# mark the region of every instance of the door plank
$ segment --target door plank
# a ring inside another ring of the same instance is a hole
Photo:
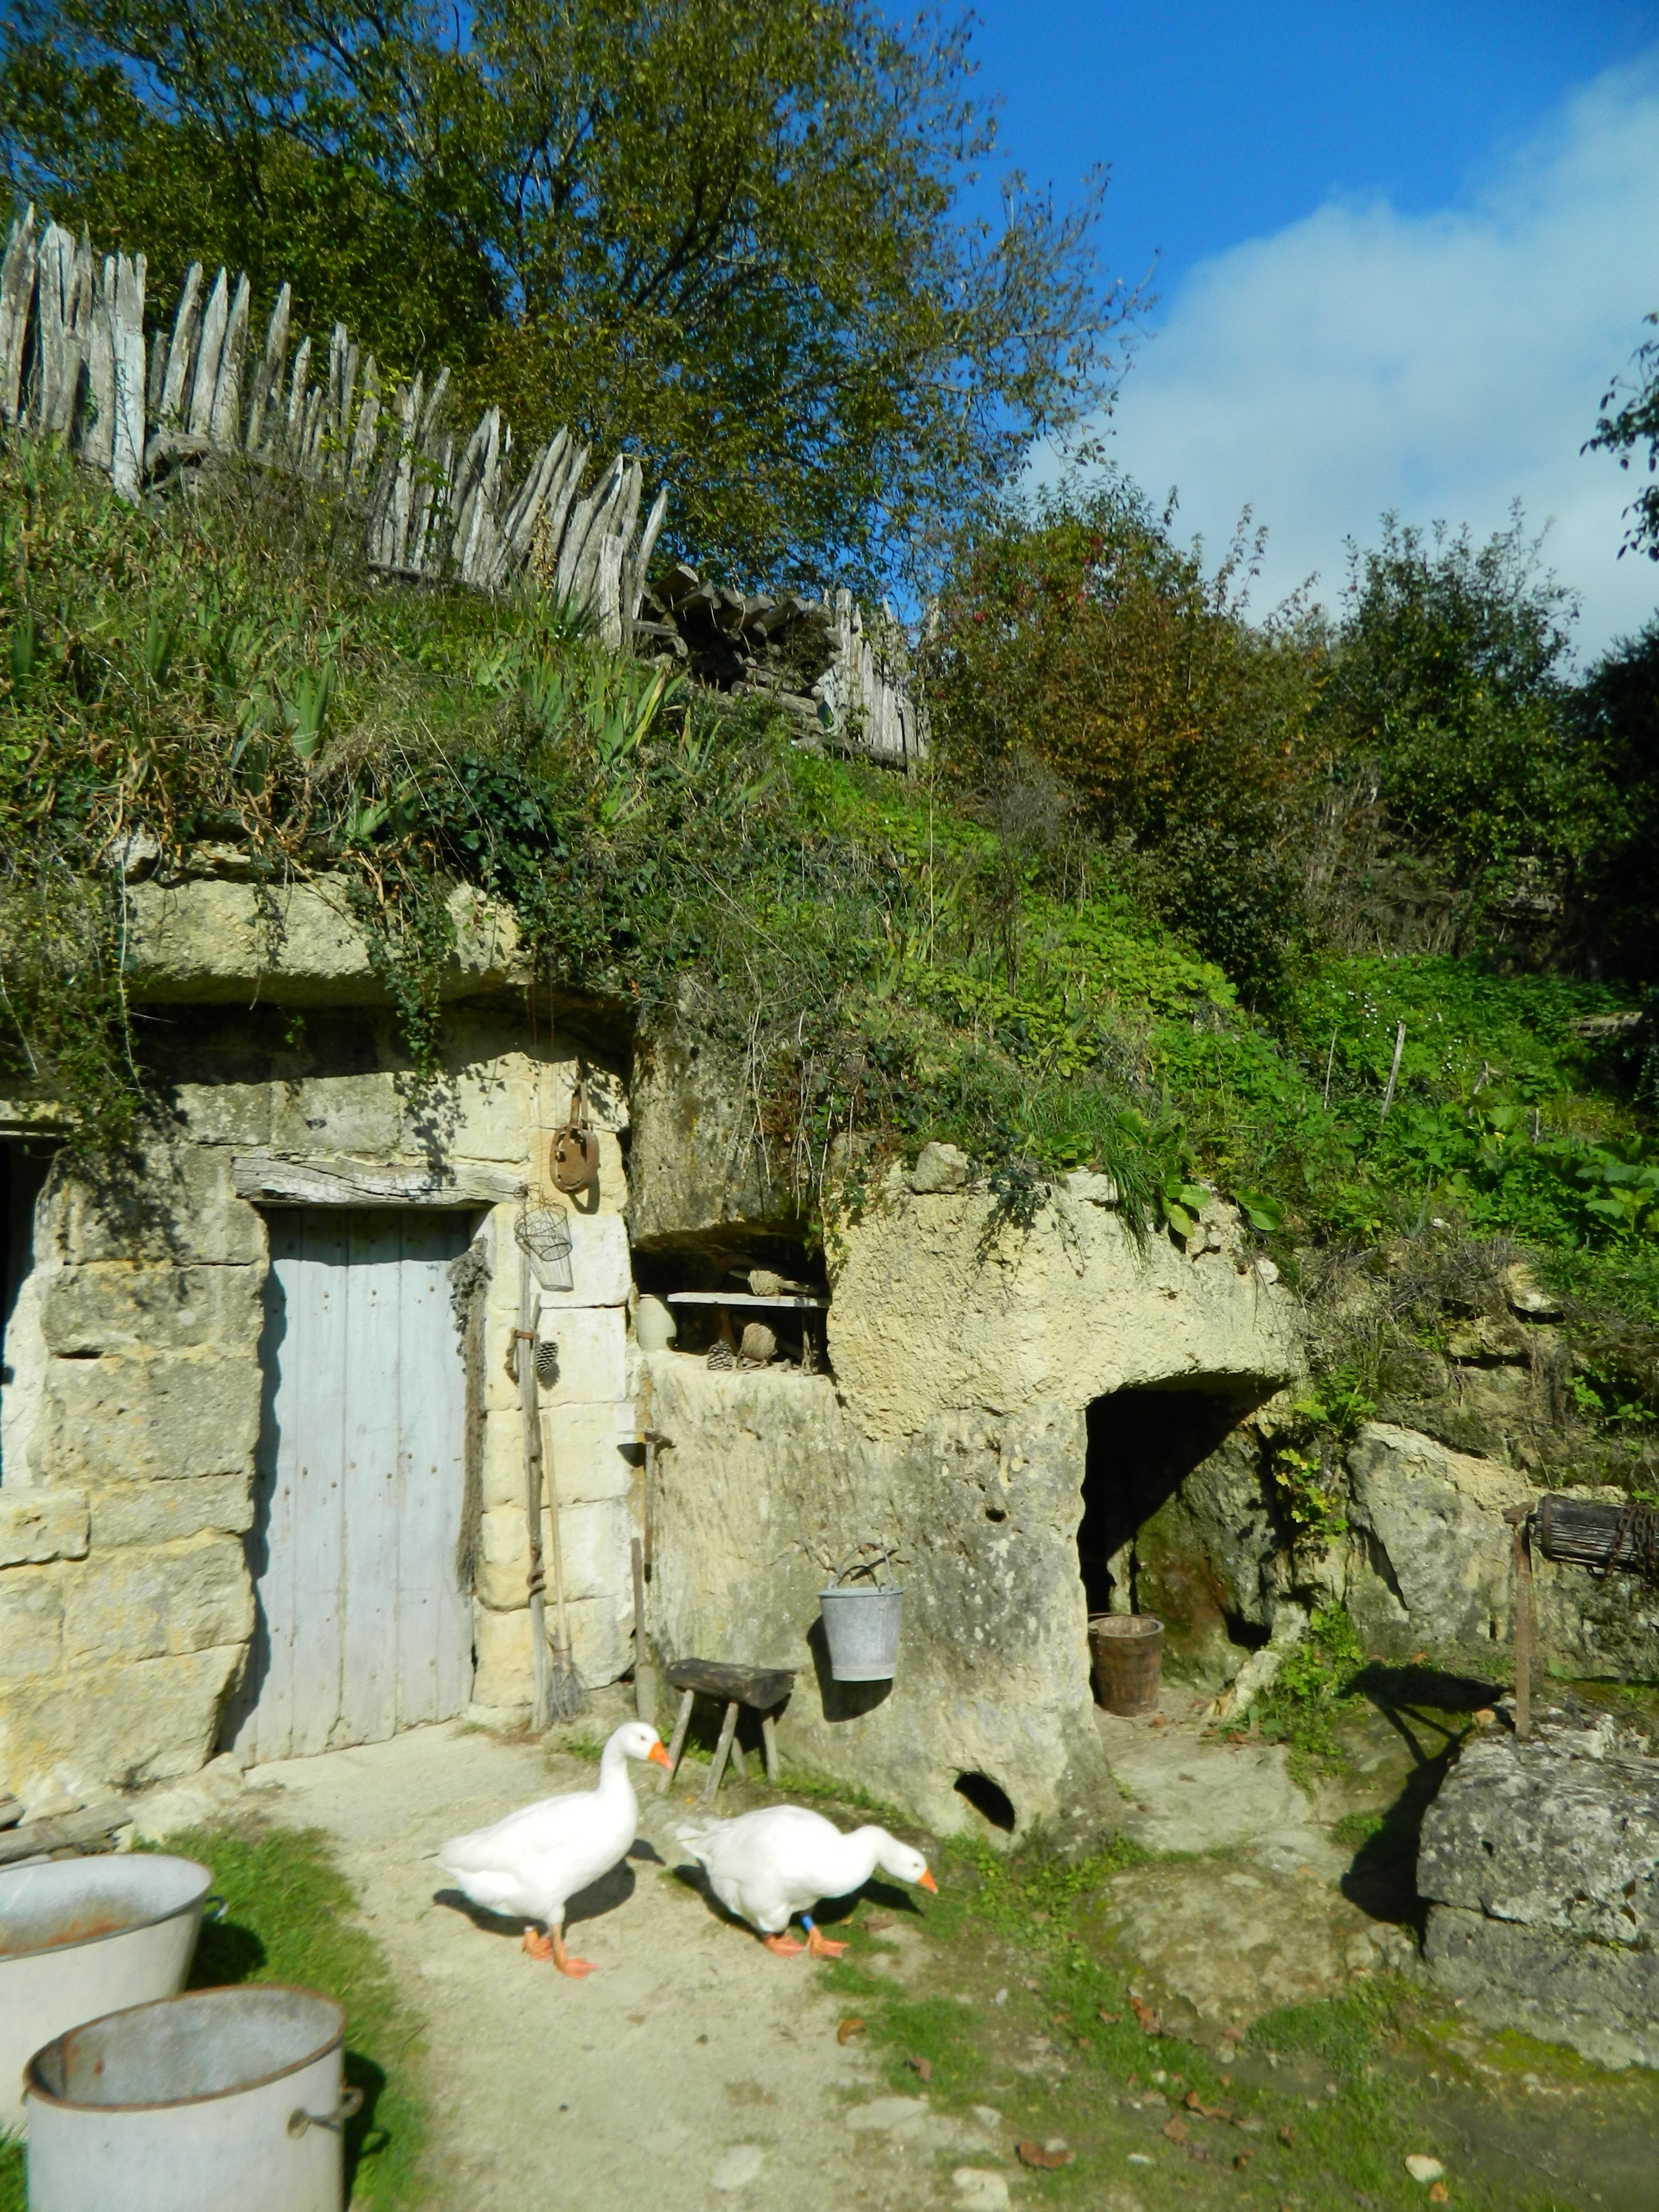
[[[454,1564],[464,1492],[465,1374],[450,1308],[447,1263],[465,1248],[465,1224],[453,1216],[420,1217],[404,1216],[400,1358],[400,1459],[398,1595],[399,1723],[403,1727],[450,1716],[464,1709],[471,1692],[471,1606],[457,1587]]]
[[[350,1303],[350,1249],[347,1223],[337,1215],[319,1210],[305,1215],[298,1286],[305,1309],[303,1363],[296,1360],[283,1377],[278,1401],[285,1422],[291,1405],[298,1463],[294,1489],[295,1629],[294,1635],[294,1704],[290,1755],[308,1755],[328,1748],[340,1711],[343,1650],[345,1438],[348,1318]]]
[[[344,1524],[344,1660],[341,1741],[380,1741],[395,1732],[398,1723],[398,1483],[402,1220],[394,1211],[375,1213],[365,1210],[350,1214],[350,1304],[347,1324],[347,1388],[343,1471]]]

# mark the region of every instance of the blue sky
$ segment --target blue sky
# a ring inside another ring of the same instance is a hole
[[[1640,623],[1659,602],[1659,566],[1617,554],[1630,483],[1605,456],[1579,457],[1602,390],[1642,337],[1641,317],[1659,307],[1659,0],[1510,3],[1127,6],[1115,0],[978,0],[980,89],[1001,96],[999,161],[1067,198],[1094,161],[1112,167],[1100,245],[1110,271],[1134,283],[1152,265],[1153,307],[1110,419],[1111,447],[1155,495],[1178,486],[1183,523],[1218,551],[1245,504],[1270,532],[1258,605],[1268,605],[1314,573],[1322,598],[1340,591],[1345,538],[1372,538],[1381,512],[1497,528],[1518,496],[1560,575],[1583,596],[1583,649]]]

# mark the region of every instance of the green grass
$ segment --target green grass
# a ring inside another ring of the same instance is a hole
[[[299,1983],[335,1997],[347,2010],[346,2079],[363,2092],[363,2110],[348,2126],[346,2139],[351,2204],[385,2212],[417,2204],[422,2194],[418,2173],[428,2124],[417,2084],[422,2024],[399,1998],[376,1943],[356,1920],[356,1898],[320,1833],[274,1828],[254,1832],[216,1829],[173,1838],[167,1848],[210,1865],[227,1907],[222,1919],[205,1923],[191,1976],[191,1988],[246,1982]]]
[[[927,2097],[934,2111],[969,2120],[972,2106],[988,2105],[1002,2115],[995,2149],[970,2161],[1012,2167],[1018,2140],[1063,2138],[1077,2155],[1069,2167],[1021,2171],[1021,2203],[1087,2212],[1133,2197],[1148,2212],[1279,2212],[1407,2211],[1426,2200],[1403,2166],[1407,2153],[1428,2150],[1447,2160],[1453,2203],[1487,2212],[1522,2212],[1516,2194],[1460,2157],[1442,2122],[1450,2079],[1465,2112],[1480,2103],[1490,2129],[1504,2123],[1489,2075],[1456,2057],[1472,2031],[1423,1990],[1385,1978],[1358,1983],[1328,2002],[1282,2009],[1259,2019],[1235,2057],[1173,2033],[1147,2033],[1133,2008],[1137,1990],[1156,2005],[1159,1993],[1091,1942],[1092,1907],[1112,1875],[1150,1856],[1117,1841],[1102,1853],[1072,1866],[1026,1851],[1008,1857],[945,1843],[931,1857],[941,1886],[937,1898],[891,1890],[878,1881],[832,1930],[850,1948],[822,1978],[879,2065],[883,2091]],[[1645,2130],[1650,2085],[1604,2075],[1567,2052],[1529,2043],[1509,2060],[1494,2038],[1494,2070],[1518,2081],[1524,2072],[1583,2088],[1628,2137]],[[1188,2133],[1184,2145],[1163,2134],[1164,2110],[1132,2110],[1127,2100],[1158,2084]],[[902,1982],[878,1962],[894,1949],[895,1922],[919,1931]],[[1528,2197],[1526,2212],[1564,2212],[1589,2197]],[[1231,2118],[1209,2121],[1187,2109],[1188,2093]],[[1349,1822],[1355,1842],[1373,1831],[1370,1815]],[[939,2154],[944,2173],[963,2160],[960,2150]],[[1050,2049],[1033,2071],[1034,2036]]]
[[[355,1921],[356,1899],[320,1834],[308,1832],[213,1829],[187,1832],[171,1839],[167,1849],[210,1866],[226,1907],[222,1919],[205,1921],[188,1984],[191,1989],[259,1982],[301,1984],[335,1997],[347,2010],[345,2079],[363,2092],[363,2109],[345,2131],[350,2203],[368,2212],[396,2212],[421,2202],[420,2163],[427,2137],[427,2116],[416,2082],[422,2049],[420,2020],[402,2003],[373,1938]],[[0,2212],[25,2212],[24,2153],[15,2142],[0,2146]]]

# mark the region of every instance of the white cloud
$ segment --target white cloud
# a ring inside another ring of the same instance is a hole
[[[1517,495],[1534,530],[1551,518],[1546,558],[1583,599],[1581,652],[1640,625],[1659,603],[1659,566],[1635,556],[1616,558],[1633,482],[1607,454],[1579,454],[1613,372],[1623,370],[1659,297],[1659,52],[1641,66],[1605,76],[1574,96],[1533,143],[1504,161],[1462,206],[1419,217],[1382,204],[1331,204],[1270,238],[1246,242],[1193,270],[1131,369],[1112,417],[1116,457],[1152,495],[1178,485],[1183,524],[1218,550],[1246,503],[1270,533],[1257,605],[1268,605],[1317,570],[1319,596],[1334,603],[1345,577],[1344,538],[1372,543],[1383,509],[1415,522],[1469,522],[1480,536],[1503,525]]]

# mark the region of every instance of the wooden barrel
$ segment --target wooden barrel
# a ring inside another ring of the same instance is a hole
[[[1659,1510],[1638,1504],[1632,1506],[1588,1498],[1568,1492],[1551,1492],[1540,1498],[1535,1514],[1539,1547],[1544,1557],[1553,1561],[1625,1572],[1638,1572],[1659,1580]]]
[[[1148,1614],[1102,1614],[1091,1617],[1089,1627],[1094,1694],[1097,1703],[1112,1713],[1127,1716],[1149,1714],[1158,1708],[1164,1630],[1161,1620]]]

